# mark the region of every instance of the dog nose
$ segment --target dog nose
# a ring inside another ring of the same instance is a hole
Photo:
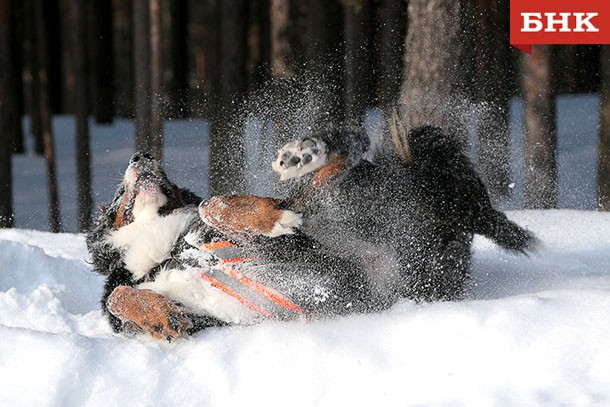
[[[147,161],[152,161],[155,159],[154,158],[151,154],[147,153],[137,152],[133,154],[130,160],[130,164],[139,162],[142,159],[149,160]]]

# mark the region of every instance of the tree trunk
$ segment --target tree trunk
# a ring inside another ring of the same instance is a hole
[[[50,230],[53,232],[61,232],[60,212],[57,180],[53,137],[51,121],[51,114],[49,92],[49,58],[47,46],[47,33],[44,6],[43,1],[34,1],[34,19],[36,23],[33,29],[36,33],[36,40],[34,50],[36,57],[36,65],[37,69],[34,73],[39,84],[38,100],[35,102],[37,106],[44,146],[44,154],[47,166],[47,173],[49,200]]]
[[[134,36],[134,66],[135,72],[134,94],[135,114],[136,136],[136,149],[141,151],[152,152],[152,142],[150,108],[152,99],[151,90],[151,60],[150,37],[150,17],[149,0],[133,0]]]
[[[134,30],[135,84],[135,99],[136,145],[137,150],[149,152],[158,160],[162,160],[163,152],[163,126],[162,103],[163,98],[162,79],[161,32],[161,17],[160,0],[134,0]]]
[[[270,0],[257,0],[249,2],[249,9],[248,13],[249,17],[248,26],[248,57],[247,61],[248,81],[248,88],[254,90],[267,83],[271,76],[270,70],[271,52],[270,13]]]
[[[132,0],[112,0],[113,18],[113,70],[114,84],[113,88],[115,105],[115,114],[122,117],[126,117],[130,118],[134,116],[134,73],[133,26],[133,7]]]
[[[14,108],[12,112],[14,122],[17,127],[13,134],[12,147],[13,154],[23,154],[25,151],[23,131],[21,120],[24,113],[24,101],[22,71],[23,73],[23,60],[22,41],[24,29],[23,25],[24,15],[24,4],[20,1],[8,1],[10,5],[9,25],[10,24],[9,38],[11,50],[9,66],[12,70],[10,74],[12,87],[14,94]]]
[[[52,113],[62,113],[63,99],[62,85],[64,68],[63,63],[63,59],[61,58],[63,45],[61,35],[61,29],[59,4],[59,0],[42,0],[45,23],[45,30],[44,39],[47,57],[47,68],[48,77],[47,82],[50,107]]]
[[[524,118],[525,128],[524,157],[525,161],[524,178],[524,207],[530,209],[545,209],[557,207],[557,175],[556,152],[557,148],[555,96],[552,80],[552,47],[547,45],[534,46],[533,56],[523,53],[522,59],[523,79],[522,88],[525,114]]]
[[[305,24],[305,17],[302,11],[302,4],[297,0],[270,0],[270,25],[271,47],[271,74],[273,78],[287,79],[303,72],[303,65],[305,61],[304,50],[304,46],[301,34],[306,29]]]
[[[163,102],[164,98],[163,79],[162,53],[161,26],[161,7],[160,0],[150,0],[150,36],[151,66],[150,70],[151,78],[151,92],[150,117],[150,136],[152,139],[151,152],[158,160],[162,160],[163,156]]]
[[[194,85],[189,86],[188,93],[189,108],[191,117],[197,117],[209,119],[214,119],[217,105],[217,88],[219,45],[219,0],[206,0],[202,1],[188,1],[188,15],[189,34],[187,44],[189,63],[189,82]]]
[[[13,140],[17,131],[14,120],[16,104],[16,99],[13,85],[16,79],[12,77],[13,70],[8,69],[0,69],[0,228],[8,228],[13,227],[14,219],[12,200],[12,150]],[[0,66],[5,67],[10,66],[12,56],[11,54],[10,15],[11,9],[10,0],[0,0]]]
[[[464,133],[465,119],[462,109],[470,103],[471,98],[473,71],[472,53],[473,7],[471,0],[440,0],[433,2],[426,0],[410,0],[408,7],[409,26],[405,46],[405,76],[401,92],[401,111],[406,130],[425,124],[433,124],[448,130]]]
[[[247,51],[247,0],[235,0],[233,1],[223,1],[217,5],[220,9],[219,68],[219,87],[218,91],[219,103],[212,125],[210,137],[211,160],[210,165],[210,186],[212,195],[232,193],[237,193],[242,187],[243,149],[243,130],[237,119],[242,106],[247,86],[247,73],[246,69]]]
[[[73,68],[76,81],[75,94],[76,138],[76,168],[78,215],[78,232],[88,231],[90,225],[92,210],[91,165],[90,161],[89,128],[88,118],[89,114],[88,103],[88,67],[86,17],[86,10],[87,4],[85,0],[71,0],[73,62]]]
[[[605,211],[610,211],[610,45],[603,45],[601,48],[600,69],[602,77],[600,112],[600,125],[597,175],[598,175],[598,208]]]
[[[318,108],[321,115],[317,120],[321,126],[331,123],[336,125],[344,123],[344,111],[343,42],[343,5],[337,0],[311,0],[307,11],[306,64],[308,73],[312,78],[313,83],[319,93]]]
[[[189,38],[188,25],[188,5],[187,0],[173,0],[170,4],[171,25],[169,35],[169,41],[170,47],[168,51],[171,54],[169,60],[171,72],[171,76],[166,86],[169,101],[166,113],[168,117],[179,118],[188,117],[189,113],[188,94],[188,57],[187,46]]]
[[[380,79],[379,91],[381,102],[381,106],[387,111],[395,106],[400,96],[400,88],[403,78],[404,54],[405,38],[407,31],[407,1],[385,0],[381,0],[380,9]]]
[[[26,5],[26,22],[25,26],[31,28],[26,30],[28,50],[27,55],[30,74],[31,78],[31,82],[29,98],[29,109],[31,125],[31,132],[33,139],[33,149],[35,154],[40,156],[44,155],[44,144],[39,105],[40,96],[39,63],[37,53],[38,34],[36,14],[36,9],[38,6],[38,0],[27,0]]]
[[[351,5],[344,5],[345,37],[345,59],[344,63],[345,77],[345,110],[346,124],[359,127],[363,124],[365,111],[375,104],[376,88],[375,62],[376,48],[374,26],[375,28],[375,9],[372,0],[362,0],[359,6]]]
[[[91,34],[88,39],[89,57],[91,62],[90,67],[91,80],[90,95],[90,110],[93,114],[97,123],[106,124],[112,123],[114,116],[114,106],[113,102],[114,87],[113,68],[114,64],[113,47],[113,21],[112,1],[88,1],[85,7],[88,7],[88,12],[89,30]]]
[[[498,202],[504,201],[510,196],[510,154],[509,131],[509,101],[511,85],[509,71],[510,57],[509,26],[509,0],[477,0],[476,48],[477,98],[480,104],[478,121],[477,125],[478,147],[477,155],[480,169],[485,179],[493,201]]]

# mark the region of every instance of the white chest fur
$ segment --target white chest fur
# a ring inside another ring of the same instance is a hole
[[[160,217],[155,210],[148,211],[147,207],[140,213],[135,221],[130,224],[110,233],[106,240],[115,248],[124,250],[124,262],[126,267],[133,275],[135,279],[139,279],[147,275],[151,269],[168,258],[178,238],[196,215],[192,213],[178,213]]]
[[[196,313],[212,316],[229,323],[250,324],[258,320],[260,315],[229,295],[214,287],[201,277],[201,270],[194,268],[184,269],[162,269],[153,281],[140,284],[138,288],[152,290],[184,305]]]

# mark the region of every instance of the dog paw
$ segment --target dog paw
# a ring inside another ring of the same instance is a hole
[[[193,327],[185,308],[178,306],[162,295],[147,289],[138,289],[126,286],[119,286],[112,292],[107,301],[108,310],[132,329],[136,327],[147,333],[155,338],[170,341],[188,335],[188,330]]]
[[[298,213],[288,210],[281,210],[281,217],[274,223],[273,227],[269,233],[265,233],[266,236],[271,237],[275,237],[283,235],[290,234],[294,233],[294,230],[299,228],[302,224],[302,214]]]
[[[306,137],[287,144],[278,150],[278,155],[276,159],[272,164],[273,170],[279,173],[282,181],[301,176],[314,171],[324,166],[328,163],[328,157],[327,146],[322,140],[312,137]]]

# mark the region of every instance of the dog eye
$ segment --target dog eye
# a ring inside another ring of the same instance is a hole
[[[149,160],[153,160],[153,156],[152,155],[148,153],[144,153],[144,157]]]
[[[130,163],[135,163],[139,161],[140,157],[141,156],[137,153],[133,155],[130,161]]]

